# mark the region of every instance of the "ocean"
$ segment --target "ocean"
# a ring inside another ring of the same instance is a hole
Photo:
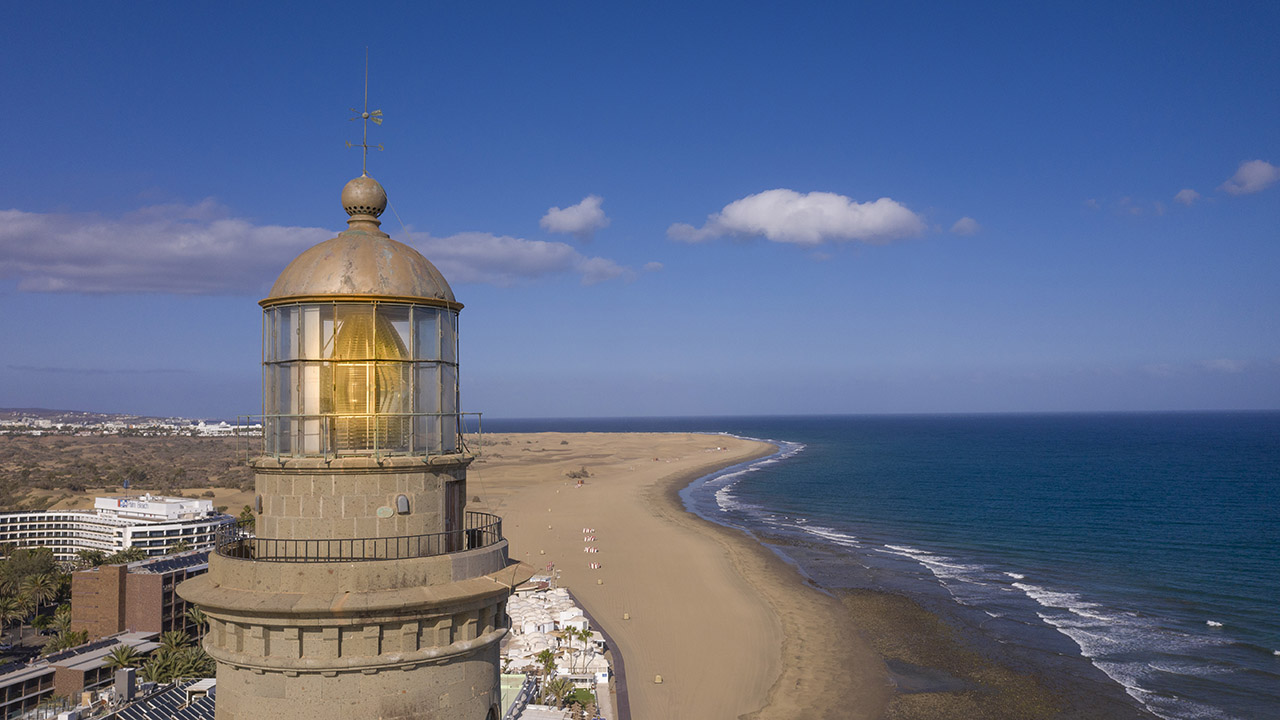
[[[968,645],[1017,668],[1051,678],[1054,688],[1074,698],[1118,696],[1137,709],[1171,720],[1280,718],[1280,413],[1164,413],[1156,414],[1094,414],[485,420],[489,432],[715,432],[774,441],[779,454],[697,480],[681,494],[690,509],[708,519],[745,530],[789,560],[814,583],[829,590],[865,589],[904,594],[953,625]],[[1070,716],[1091,717],[1088,700],[1074,704]]]

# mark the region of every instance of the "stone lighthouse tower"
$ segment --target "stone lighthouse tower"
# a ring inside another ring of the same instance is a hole
[[[461,307],[441,273],[417,251],[381,232],[379,218],[388,201],[381,185],[363,173],[341,191],[349,228],[302,253],[280,274],[263,306],[264,435],[261,455],[252,460],[256,485],[256,528],[220,540],[207,574],[183,583],[179,595],[203,608],[210,621],[204,647],[217,662],[217,720],[495,719],[499,716],[498,651],[510,589],[532,573],[510,560],[498,516],[466,511],[466,470],[472,458],[462,443],[458,406],[457,322]]]

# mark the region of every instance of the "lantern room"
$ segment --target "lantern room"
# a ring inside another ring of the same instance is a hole
[[[427,455],[457,452],[460,427],[458,409],[457,322],[460,305],[440,272],[416,250],[385,235],[378,219],[387,204],[384,188],[364,174],[348,183],[341,194],[349,229],[299,255],[280,275],[267,298],[260,303],[264,310],[263,334],[264,440],[266,454],[279,457],[313,457]]]

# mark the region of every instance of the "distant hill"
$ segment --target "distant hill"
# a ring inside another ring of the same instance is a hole
[[[0,421],[15,421],[27,418],[46,420],[56,423],[74,423],[89,424],[111,422],[139,423],[153,421],[174,424],[189,424],[198,421],[177,416],[160,417],[121,413],[102,413],[78,410],[65,410],[41,408],[0,408]]]

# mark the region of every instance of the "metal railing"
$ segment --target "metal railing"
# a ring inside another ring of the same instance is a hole
[[[454,413],[336,413],[244,415],[237,417],[236,436],[243,439],[246,459],[255,455],[253,446],[260,443],[259,453],[274,457],[313,457],[332,458],[358,456],[386,457],[395,456],[427,456],[467,452],[466,435],[482,435],[482,412],[458,412]],[[475,429],[468,428],[467,416],[475,417]]]
[[[273,562],[344,562],[389,560],[430,557],[490,546],[502,541],[501,517],[487,513],[466,511],[463,529],[421,535],[338,539],[290,539],[257,537],[241,528],[230,526],[220,530],[216,546],[217,554],[232,558]]]

